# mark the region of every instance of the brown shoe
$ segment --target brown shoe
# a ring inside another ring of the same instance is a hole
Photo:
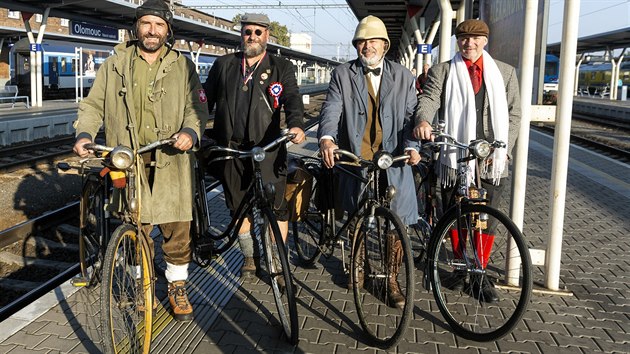
[[[260,277],[260,261],[259,257],[244,257],[243,264],[241,268],[241,278],[248,278],[254,275]]]
[[[398,239],[398,234],[392,233],[387,235],[387,245],[388,252],[387,256],[388,268],[388,273],[387,302],[390,307],[395,307],[401,309],[405,307],[405,299],[400,288],[397,278],[402,262],[403,254],[401,240]]]
[[[187,322],[193,320],[193,309],[188,299],[187,292],[185,286],[185,281],[176,281],[168,284],[168,294],[169,300],[173,313],[174,318],[178,321]]]

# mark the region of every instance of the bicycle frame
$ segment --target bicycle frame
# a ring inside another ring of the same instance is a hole
[[[204,158],[198,159],[197,174],[197,186],[198,190],[197,197],[202,209],[200,217],[203,221],[200,234],[209,241],[197,244],[197,251],[204,259],[209,260],[226,250],[232,245],[245,218],[249,215],[255,214],[267,206],[271,207],[274,199],[275,192],[273,184],[264,185],[260,163],[254,156],[256,150],[262,151],[266,151],[289,139],[291,136],[285,135],[270,143],[264,147],[256,147],[250,151],[246,152],[228,148],[216,146],[212,146],[207,149],[208,155],[214,152],[232,154],[230,155],[215,157],[210,160],[210,164],[223,161],[247,157],[252,159],[254,170],[254,177],[245,196],[235,211],[227,228],[220,235],[212,234],[210,227],[211,219],[210,212],[207,206],[208,202],[205,190],[205,186],[203,162]],[[230,241],[218,248],[213,241],[225,239],[226,238]],[[259,221],[254,219],[253,224],[257,225]]]

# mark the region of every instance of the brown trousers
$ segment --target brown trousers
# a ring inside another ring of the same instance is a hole
[[[190,246],[190,221],[184,222],[174,222],[157,225],[159,228],[163,236],[162,248],[165,261],[174,265],[184,265],[190,263],[192,254]],[[147,224],[143,224],[142,228],[142,232],[146,237],[151,255],[151,259],[153,259],[155,254],[154,246],[154,242],[150,235],[154,225]]]

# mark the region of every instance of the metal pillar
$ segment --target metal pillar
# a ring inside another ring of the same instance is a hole
[[[453,12],[450,0],[439,0],[440,13],[440,17],[441,29],[440,33],[439,56],[439,62],[445,62],[451,59],[451,40],[452,28]]]
[[[550,194],[550,232],[547,244],[545,266],[545,287],[551,290],[559,290],[559,281],[563,234],[563,228],[566,193],[566,185],[568,169],[568,161],[570,141],[571,118],[573,99],[571,92],[573,85],[573,70],[577,49],[577,38],[579,19],[580,0],[565,1],[564,14],[564,20],[562,34],[562,47],[560,57],[560,65],[559,90],[556,118],[556,126],[554,140],[554,150],[552,166],[552,182]]]
[[[575,67],[574,74],[574,79],[573,96],[577,96],[578,92],[579,76],[579,72],[581,64],[584,58],[584,54],[582,54]]]
[[[533,79],[535,55],[536,31],[538,0],[526,0],[525,5],[524,37],[521,49],[520,85],[521,99],[521,117],[519,135],[517,142],[512,184],[511,208],[510,212],[511,218],[520,230],[523,230],[527,171],[528,150],[531,116]],[[516,245],[511,242],[507,245],[508,259],[506,266],[506,282],[511,285],[518,285],[519,268],[513,264],[521,261],[515,249]]]

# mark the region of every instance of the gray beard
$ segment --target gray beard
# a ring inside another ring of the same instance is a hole
[[[382,59],[382,56],[381,58],[373,57],[369,59],[361,55],[360,54],[359,58],[363,66],[370,67],[375,66],[378,64],[379,64]]]
[[[266,47],[267,47],[266,43],[254,43],[254,45],[247,46],[246,44],[243,44],[243,51],[248,58],[255,57],[261,54],[266,51]]]

